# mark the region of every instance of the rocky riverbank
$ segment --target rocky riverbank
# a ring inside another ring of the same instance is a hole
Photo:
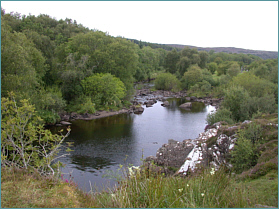
[[[124,108],[120,110],[116,111],[97,111],[93,114],[86,113],[84,114],[79,114],[74,112],[72,113],[64,113],[60,114],[61,121],[56,126],[66,125],[70,125],[69,121],[76,120],[91,120],[125,113],[128,114],[132,113],[137,114],[143,114],[144,110],[143,106],[150,107],[159,101],[163,101],[162,106],[168,106],[168,102],[166,100],[169,98],[186,98],[190,102],[202,102],[208,105],[216,106],[216,110],[223,98],[218,99],[209,97],[200,98],[194,97],[188,97],[186,91],[175,92],[162,90],[152,91],[149,89],[142,89],[140,90],[136,90],[136,93],[134,97],[131,101],[132,105],[128,108]]]
[[[194,139],[187,139],[181,142],[170,139],[167,144],[162,145],[162,147],[158,149],[156,156],[147,157],[144,162],[144,168],[152,172],[160,173],[164,173],[167,175],[186,175],[190,173],[199,171],[199,168],[204,167],[212,167],[216,170],[218,170],[222,164],[228,168],[232,168],[232,165],[228,161],[230,154],[234,147],[237,140],[237,130],[246,128],[251,121],[246,121],[229,127],[226,123],[219,122],[205,128],[205,131],[199,134],[198,138]],[[261,146],[263,155],[269,155],[274,156],[278,155],[278,152],[270,151],[270,144],[277,142],[278,132],[278,123],[271,122],[265,119],[258,119],[257,123],[261,124],[262,130],[269,131],[266,137],[271,137],[271,139]],[[260,162],[253,169],[244,175],[252,176],[256,174],[259,167],[263,166],[264,162]],[[275,160],[278,156],[273,159],[270,156],[271,160],[266,164],[277,162],[278,167],[278,160]],[[267,159],[264,156],[263,159]],[[275,150],[277,150],[276,146]]]
[[[170,139],[167,144],[162,145],[158,150],[155,157],[154,156],[146,157],[144,167],[153,172],[157,172],[164,173],[168,175],[173,175],[171,174],[180,175],[185,175],[189,173],[189,172],[193,172],[200,167],[210,166],[215,167],[217,170],[221,164],[225,164],[226,166],[231,167],[231,165],[226,161],[226,157],[233,148],[236,140],[236,135],[235,133],[238,128],[237,126],[227,127],[225,132],[231,133],[229,134],[218,134],[218,132],[223,125],[219,122],[213,125],[204,132],[200,133],[198,138],[194,139],[187,139],[181,142]],[[244,123],[248,123],[251,121],[247,121]],[[224,133],[224,130],[220,131]]]

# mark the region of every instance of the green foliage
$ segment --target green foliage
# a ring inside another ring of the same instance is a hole
[[[245,105],[247,104],[249,99],[249,95],[247,91],[242,87],[237,86],[233,86],[229,89],[225,90],[225,96],[224,100],[221,105],[225,108],[231,111],[232,115],[232,119],[235,121],[242,121],[246,119],[248,119],[248,117],[247,113],[245,109]]]
[[[219,108],[221,109],[217,109],[219,110],[213,113],[208,114],[206,120],[209,125],[212,125],[217,122],[224,121],[228,123],[229,124],[234,124],[235,122],[232,118],[232,112],[229,110],[225,108]]]
[[[121,100],[125,97],[126,90],[124,85],[122,81],[118,78],[108,73],[104,74],[96,74],[82,80],[81,84],[83,88],[83,93],[87,96],[91,97],[97,107],[105,106],[109,105],[113,105],[117,106],[121,104]]]
[[[159,68],[159,56],[158,51],[156,51],[150,47],[148,46],[146,47],[141,48],[143,49],[138,49],[138,53],[139,57],[138,67],[134,76],[137,81],[140,81],[150,79],[151,77],[152,72]]]
[[[237,134],[237,141],[232,152],[230,153],[232,157],[231,160],[234,169],[237,173],[241,173],[241,172],[250,168],[255,165],[256,165],[258,157],[256,144],[250,139],[246,137],[248,133],[244,130],[239,130]]]
[[[200,51],[199,54],[200,60],[199,64],[200,68],[203,68],[201,69],[205,68],[209,58],[209,56],[208,52],[204,51]]]
[[[176,66],[178,61],[179,61],[180,57],[178,52],[176,52],[178,51],[174,49],[166,54],[165,63],[165,67],[166,71],[172,74],[174,74],[177,70]]]
[[[60,116],[56,113],[54,111],[46,110],[39,110],[38,113],[43,120],[45,124],[49,125],[53,125],[60,121]]]
[[[237,76],[240,72],[240,68],[239,64],[235,63],[234,63],[228,68],[227,73],[230,77],[232,77]]]
[[[28,169],[34,169],[43,174],[51,173],[55,175],[55,171],[53,167],[53,161],[57,160],[57,155],[63,141],[69,134],[70,129],[65,136],[53,135],[50,131],[43,128],[42,119],[36,115],[34,106],[29,104],[28,100],[22,100],[18,103],[15,103],[14,94],[10,92],[10,98],[1,98],[1,113],[2,111],[1,120],[1,161],[2,165],[11,166]]]
[[[245,90],[247,90],[250,96],[253,97],[262,97],[267,94],[274,94],[275,90],[275,89],[279,88],[277,86],[269,81],[258,77],[249,72],[244,73],[240,74],[232,79],[231,84],[232,85],[238,85],[242,86]]]
[[[218,66],[216,62],[212,62],[208,64],[208,70],[213,74],[217,71],[218,67]]]
[[[176,77],[177,76],[170,74],[172,73],[162,73],[158,75],[155,81],[155,88],[159,90],[166,90],[179,91],[180,86],[180,82],[179,81]]]
[[[184,77],[183,75],[181,82],[182,82],[182,88],[185,89],[190,89],[190,87],[201,81],[202,81],[203,78],[202,71],[197,65],[193,65],[188,68],[188,71],[184,73]]]
[[[193,86],[191,87],[189,92],[192,93],[201,93],[205,96],[207,94],[211,91],[211,85],[208,81],[204,80],[202,81],[197,83]]]
[[[29,40],[26,37],[23,33],[12,33],[10,28],[5,21],[1,21],[1,92],[2,96],[8,96],[7,92],[10,91],[20,92],[28,96],[32,95],[37,87],[40,85],[41,80],[45,73],[45,67],[44,63],[45,61],[40,51],[36,49],[33,43]]]

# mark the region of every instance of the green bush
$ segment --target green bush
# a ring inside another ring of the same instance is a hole
[[[44,120],[45,124],[55,124],[60,121],[60,116],[56,113],[54,111],[46,110],[39,110],[38,113],[43,120]]]
[[[28,100],[22,100],[19,102],[15,102],[14,96],[11,92],[9,98],[1,98],[1,138],[1,166],[9,166],[27,169],[35,170],[42,174],[56,174],[55,166],[58,164],[54,163],[62,143],[69,133],[70,129],[66,135],[66,136],[54,134],[54,136],[49,130],[45,130],[43,126],[42,119],[36,115],[35,107],[28,102]]]
[[[246,136],[247,135],[246,130],[239,130],[237,134],[237,140],[233,150],[230,154],[232,155],[231,162],[232,164],[234,169],[237,173],[241,173],[241,172],[250,168],[256,165],[258,157],[257,146],[257,144],[253,144],[252,140],[251,139],[247,139]]]
[[[229,124],[234,124],[235,122],[232,118],[232,112],[229,110],[225,108],[220,108],[220,109],[213,113],[207,115],[207,116],[206,120],[209,125],[212,125],[217,122],[224,121],[228,123]]]
[[[170,73],[162,73],[158,75],[155,81],[155,88],[158,90],[166,90],[179,91],[180,87],[180,83],[176,76]]]
[[[91,97],[88,97],[84,95],[80,95],[79,97],[72,101],[70,103],[67,107],[67,111],[70,112],[76,112],[82,114],[87,113],[91,114],[95,113],[95,104],[92,102]]]
[[[86,78],[82,80],[81,84],[83,88],[83,91],[86,96],[91,97],[93,102],[94,102],[97,107],[113,105],[115,106],[119,106],[121,104],[121,100],[126,96],[126,89],[124,83],[118,78],[108,73],[104,74],[100,74],[98,73]]]

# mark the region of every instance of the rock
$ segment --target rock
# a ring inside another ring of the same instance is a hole
[[[187,103],[182,104],[179,106],[180,108],[191,109],[192,107],[192,103],[191,102],[187,102]]]
[[[154,161],[157,165],[171,167],[175,168],[179,168],[184,162],[186,158],[193,148],[195,146],[189,140],[185,140],[182,142],[176,141],[172,139],[170,139],[168,144],[164,145],[160,148],[159,148],[157,152],[155,161]]]
[[[194,96],[191,96],[190,99],[190,101],[196,101],[198,99]]]
[[[77,119],[78,117],[78,113],[74,112],[73,111],[70,115],[70,119]]]
[[[134,112],[134,114],[142,114],[144,112],[144,108],[140,106],[141,107],[135,107]]]
[[[62,121],[59,123],[62,125],[71,125],[71,123],[70,122]]]
[[[168,101],[164,101],[163,104],[160,105],[164,107],[169,106],[169,102]]]

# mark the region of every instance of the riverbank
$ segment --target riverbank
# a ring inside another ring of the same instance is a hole
[[[126,113],[127,114],[133,113],[140,114],[144,112],[144,108],[142,106],[150,107],[159,101],[165,101],[169,98],[184,98],[190,102],[201,102],[206,105],[210,105],[215,106],[217,110],[223,98],[219,98],[203,97],[198,98],[193,96],[188,98],[186,91],[182,91],[176,92],[160,90],[153,91],[149,89],[141,89],[136,91],[135,95],[131,102],[132,105],[128,108],[124,108],[116,111],[112,110],[106,111],[97,111],[93,114],[86,113],[84,114],[79,114],[74,112],[72,113],[66,113],[60,114],[61,121],[55,125],[57,126],[66,125],[70,125],[70,121],[75,120],[92,120],[100,118],[109,117],[115,115],[122,114]]]

